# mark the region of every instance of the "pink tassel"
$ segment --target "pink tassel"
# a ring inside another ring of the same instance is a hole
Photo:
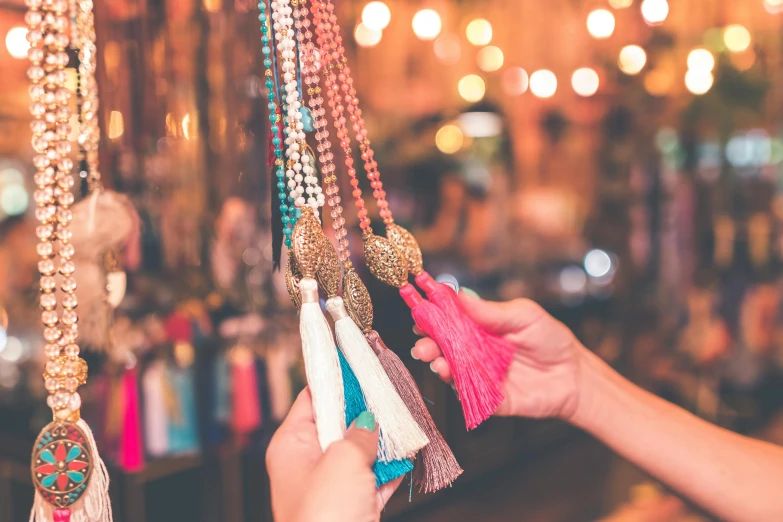
[[[232,412],[231,425],[233,430],[241,439],[260,427],[262,421],[256,371],[254,361],[242,361],[232,363]]]
[[[380,362],[395,388],[416,421],[429,439],[429,444],[422,449],[420,458],[416,460],[413,478],[420,491],[427,493],[433,492],[451,485],[463,472],[451,450],[436,426],[422,398],[415,381],[405,365],[393,351],[389,350],[377,332],[373,330],[366,334],[366,339],[378,357]]]
[[[53,522],[69,522],[71,517],[71,513],[70,509],[65,508],[63,509],[57,509],[53,511]]]
[[[400,294],[411,309],[413,318],[418,328],[435,341],[441,349],[452,371],[455,386],[461,402],[468,430],[474,429],[493,414],[505,398],[501,388],[502,382],[490,375],[472,350],[475,341],[469,331],[462,327],[457,316],[448,316],[435,305],[425,300],[412,285],[407,284],[400,289]]]
[[[119,464],[125,472],[135,472],[143,469],[144,461],[139,413],[137,379],[137,370],[133,368],[125,371],[123,378],[124,396],[126,401],[122,435],[120,442],[119,455]]]
[[[417,285],[425,291],[429,300],[450,317],[459,319],[457,321],[465,330],[467,337],[478,353],[480,361],[485,367],[490,375],[498,382],[504,382],[515,351],[514,346],[503,338],[489,333],[479,326],[465,311],[457,295],[452,288],[442,283],[437,283],[427,272],[423,272],[415,278]]]

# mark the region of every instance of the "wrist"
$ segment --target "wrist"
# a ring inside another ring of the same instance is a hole
[[[564,419],[576,427],[592,433],[600,423],[606,409],[611,407],[612,391],[614,379],[620,378],[607,364],[596,355],[581,345],[579,351],[579,369],[577,381],[577,405],[570,417]]]

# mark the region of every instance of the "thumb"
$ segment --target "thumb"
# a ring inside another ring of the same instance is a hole
[[[327,449],[327,457],[330,452],[333,457],[351,466],[362,466],[371,467],[375,462],[378,450],[379,430],[372,412],[365,411],[359,415],[342,440],[334,443]]]
[[[506,302],[492,302],[484,300],[467,292],[461,291],[459,295],[464,309],[468,315],[474,319],[479,325],[489,332],[501,335],[522,330],[547,315],[541,306],[529,299],[517,299]]]

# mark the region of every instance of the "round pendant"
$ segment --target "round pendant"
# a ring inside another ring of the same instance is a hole
[[[83,496],[88,485],[93,464],[86,436],[75,423],[54,421],[44,428],[35,443],[32,459],[32,476],[34,485],[37,490],[48,503],[57,508],[65,508],[71,506]]]

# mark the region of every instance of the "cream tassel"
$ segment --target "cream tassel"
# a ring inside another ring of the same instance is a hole
[[[311,278],[303,278],[299,283],[302,301],[300,313],[300,331],[306,374],[312,397],[314,415],[321,447],[324,451],[333,442],[342,439],[346,428],[345,419],[345,402],[340,364],[333,336],[328,323],[321,310],[318,297],[318,288],[316,280]]]
[[[418,451],[430,442],[403,402],[363,334],[348,314],[341,297],[333,297],[328,300],[326,307],[335,321],[335,328],[338,344],[355,374],[359,382],[369,410],[374,414],[381,428],[379,455],[381,461],[386,462],[414,457]]]
[[[86,436],[92,463],[92,469],[86,493],[78,502],[68,508],[70,512],[69,522],[113,522],[113,516],[109,493],[109,476],[106,466],[101,458],[92,432],[86,422],[81,419],[75,424]],[[29,522],[50,522],[55,521],[55,511],[51,504],[45,501],[40,493],[36,492],[33,507],[30,515]]]

